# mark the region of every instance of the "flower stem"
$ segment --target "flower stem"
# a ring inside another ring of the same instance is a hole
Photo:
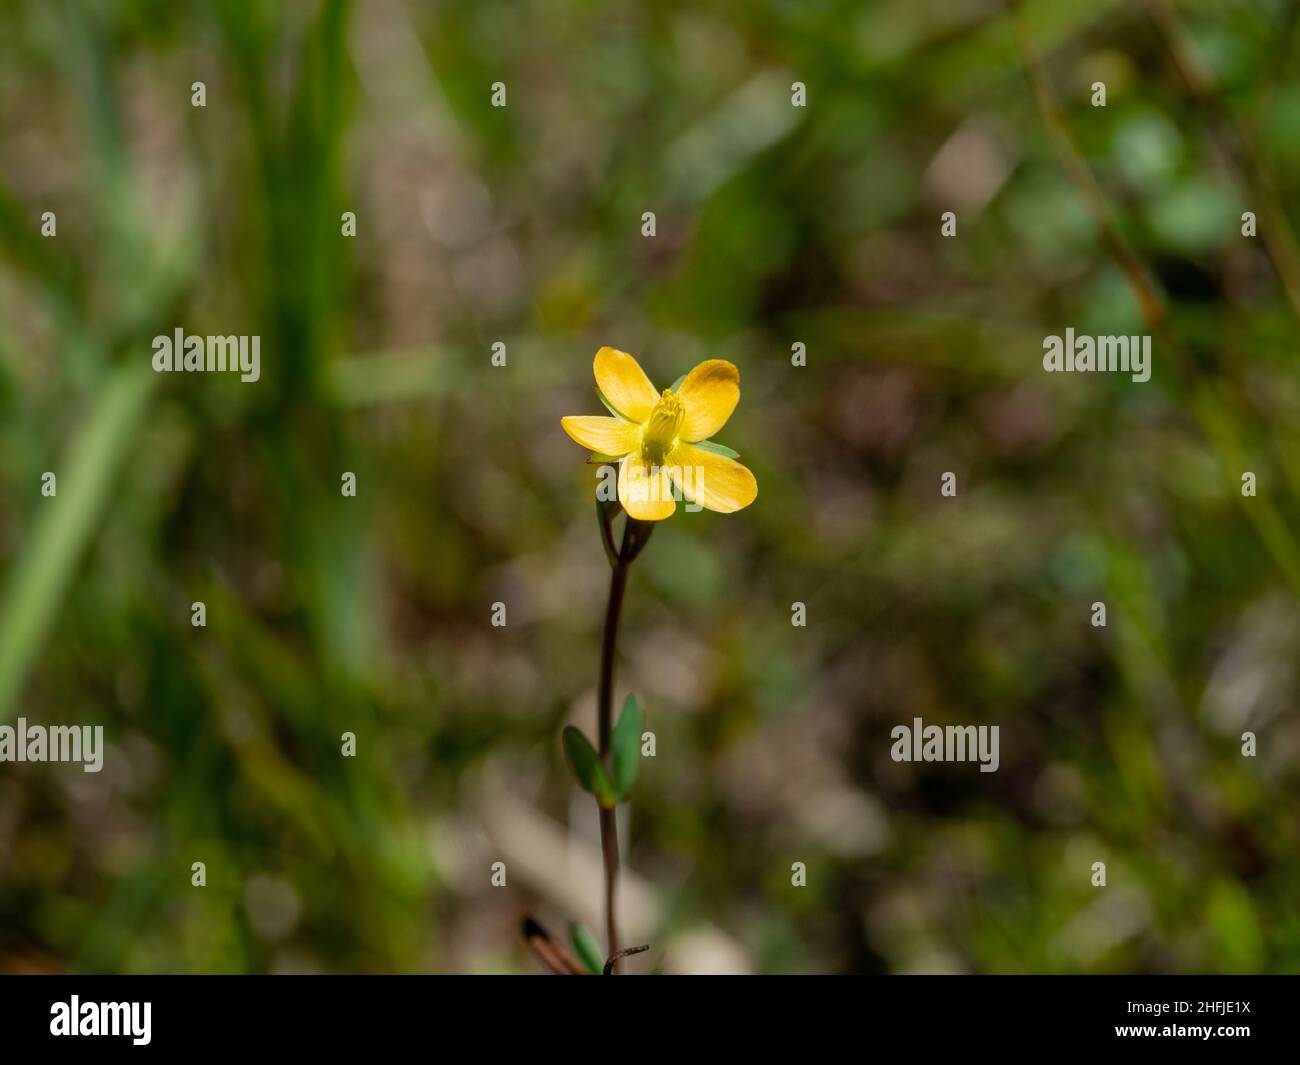
[[[622,509],[616,502],[597,500],[597,515],[604,548],[611,567],[611,579],[604,627],[598,693],[598,755],[608,765],[613,727],[614,676],[618,629],[630,565],[644,548],[654,528],[654,523],[635,520],[630,515],[626,518],[619,544],[615,549],[613,522]],[[608,972],[619,973],[621,957],[628,952],[620,952],[616,908],[616,892],[620,862],[615,808],[600,807],[598,814],[604,863]]]
[[[629,565],[621,559],[621,555],[611,569],[611,580],[603,635],[598,702],[598,752],[603,760],[611,747],[614,669],[618,629]],[[615,810],[601,807],[599,819],[605,878],[605,903],[607,938],[607,958],[619,952],[616,910],[616,889],[619,870],[619,851]],[[628,541],[625,528],[623,540]]]
[[[620,561],[612,568],[609,594],[605,621],[600,672],[599,698],[598,749],[602,757],[608,753],[611,740],[614,667],[618,628],[629,568],[628,563]]]

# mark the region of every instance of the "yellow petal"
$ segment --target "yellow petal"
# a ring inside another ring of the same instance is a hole
[[[659,399],[659,395],[635,358],[624,352],[606,346],[599,349],[594,359],[594,373],[597,385],[608,402],[620,413],[637,423],[645,422]]]
[[[620,457],[638,448],[640,430],[638,425],[617,418],[601,416],[570,416],[562,418],[562,426],[568,435],[581,445],[596,453],[616,457]]]
[[[687,375],[677,393],[686,410],[680,433],[681,439],[691,442],[709,439],[724,426],[739,401],[739,372],[733,364],[725,360],[713,359],[699,364]]]
[[[757,496],[757,483],[751,471],[735,460],[688,444],[679,444],[669,455],[666,464],[672,479],[684,496],[711,510],[723,513],[731,513],[749,505]]]
[[[672,484],[666,468],[661,466],[648,467],[640,457],[634,455],[626,458],[621,464],[617,486],[619,501],[631,518],[644,521],[656,521],[671,517],[676,507]]]

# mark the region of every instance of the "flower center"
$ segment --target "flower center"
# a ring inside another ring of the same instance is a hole
[[[642,457],[647,464],[660,465],[676,443],[685,413],[684,405],[677,395],[665,388],[659,401],[644,424],[642,430]]]

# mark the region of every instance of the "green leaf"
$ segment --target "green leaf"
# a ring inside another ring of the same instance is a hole
[[[612,808],[616,801],[608,776],[598,754],[584,734],[574,726],[566,726],[562,735],[563,742],[568,759],[581,786],[596,797],[599,804],[606,808]]]
[[[635,781],[639,765],[643,715],[641,706],[635,695],[628,695],[611,738],[614,792],[618,801],[626,800]]]
[[[612,415],[622,421],[627,422],[631,420],[615,408],[597,386],[596,393],[600,401]]]
[[[670,389],[670,392],[675,393],[677,392],[685,379],[687,375],[683,374],[674,382]]]
[[[735,459],[740,457],[738,452],[725,446],[712,441],[702,441],[693,443],[693,446],[712,453]]]
[[[571,941],[577,958],[591,975],[602,975],[605,960],[593,935],[584,925],[577,923],[570,923],[570,930]]]
[[[622,460],[623,456],[612,456],[594,452],[589,454],[587,460],[587,464],[602,465],[616,465]]]

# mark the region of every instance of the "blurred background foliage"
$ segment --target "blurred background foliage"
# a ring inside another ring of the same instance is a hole
[[[760,499],[740,515],[680,514],[660,529],[632,573],[617,689],[641,694],[656,738],[625,823],[627,939],[654,944],[630,971],[889,972],[1297,971],[1300,967],[1300,802],[1297,301],[1286,283],[1300,134],[1295,5],[1281,1],[1025,4],[1019,16],[1075,147],[1170,317],[1150,381],[1041,372],[1043,335],[1152,333],[1038,109],[1007,7],[993,0],[666,2],[0,2],[0,716],[38,723],[103,723],[110,749],[102,774],[49,765],[0,765],[0,965],[12,971],[535,971],[518,918],[599,923],[595,811],[566,774],[558,738],[567,721],[591,730],[606,571],[590,500],[596,474],[558,427],[562,414],[597,413],[590,358],[602,343],[635,352],[661,387],[707,356],[732,359],[743,374],[743,402],[722,436],[758,474]],[[150,373],[151,339],[175,329],[262,336],[261,382]],[[891,762],[888,730],[912,720],[1001,726],[1001,769]],[[1259,211],[1261,237],[1241,236],[1241,211]],[[958,474],[957,499],[939,497],[942,472]],[[57,238],[39,236],[41,212],[57,212]],[[495,860],[508,862],[508,888],[488,884]],[[945,210],[958,213],[957,239],[938,235]],[[1094,600],[1109,605],[1107,628],[1088,624]],[[790,106],[791,81],[807,83],[808,107]],[[1258,474],[1259,496],[1241,498],[1242,471]],[[1090,886],[1091,862],[1107,862],[1108,887]],[[807,862],[808,887],[791,887],[791,862]],[[1246,729],[1259,734],[1258,758],[1240,756]],[[341,212],[357,212],[357,237],[340,236]],[[641,212],[657,212],[657,237],[640,236]],[[492,82],[507,84],[508,107],[490,107]],[[340,757],[342,732],[356,732],[357,758]],[[189,625],[194,600],[207,603],[207,628]]]

